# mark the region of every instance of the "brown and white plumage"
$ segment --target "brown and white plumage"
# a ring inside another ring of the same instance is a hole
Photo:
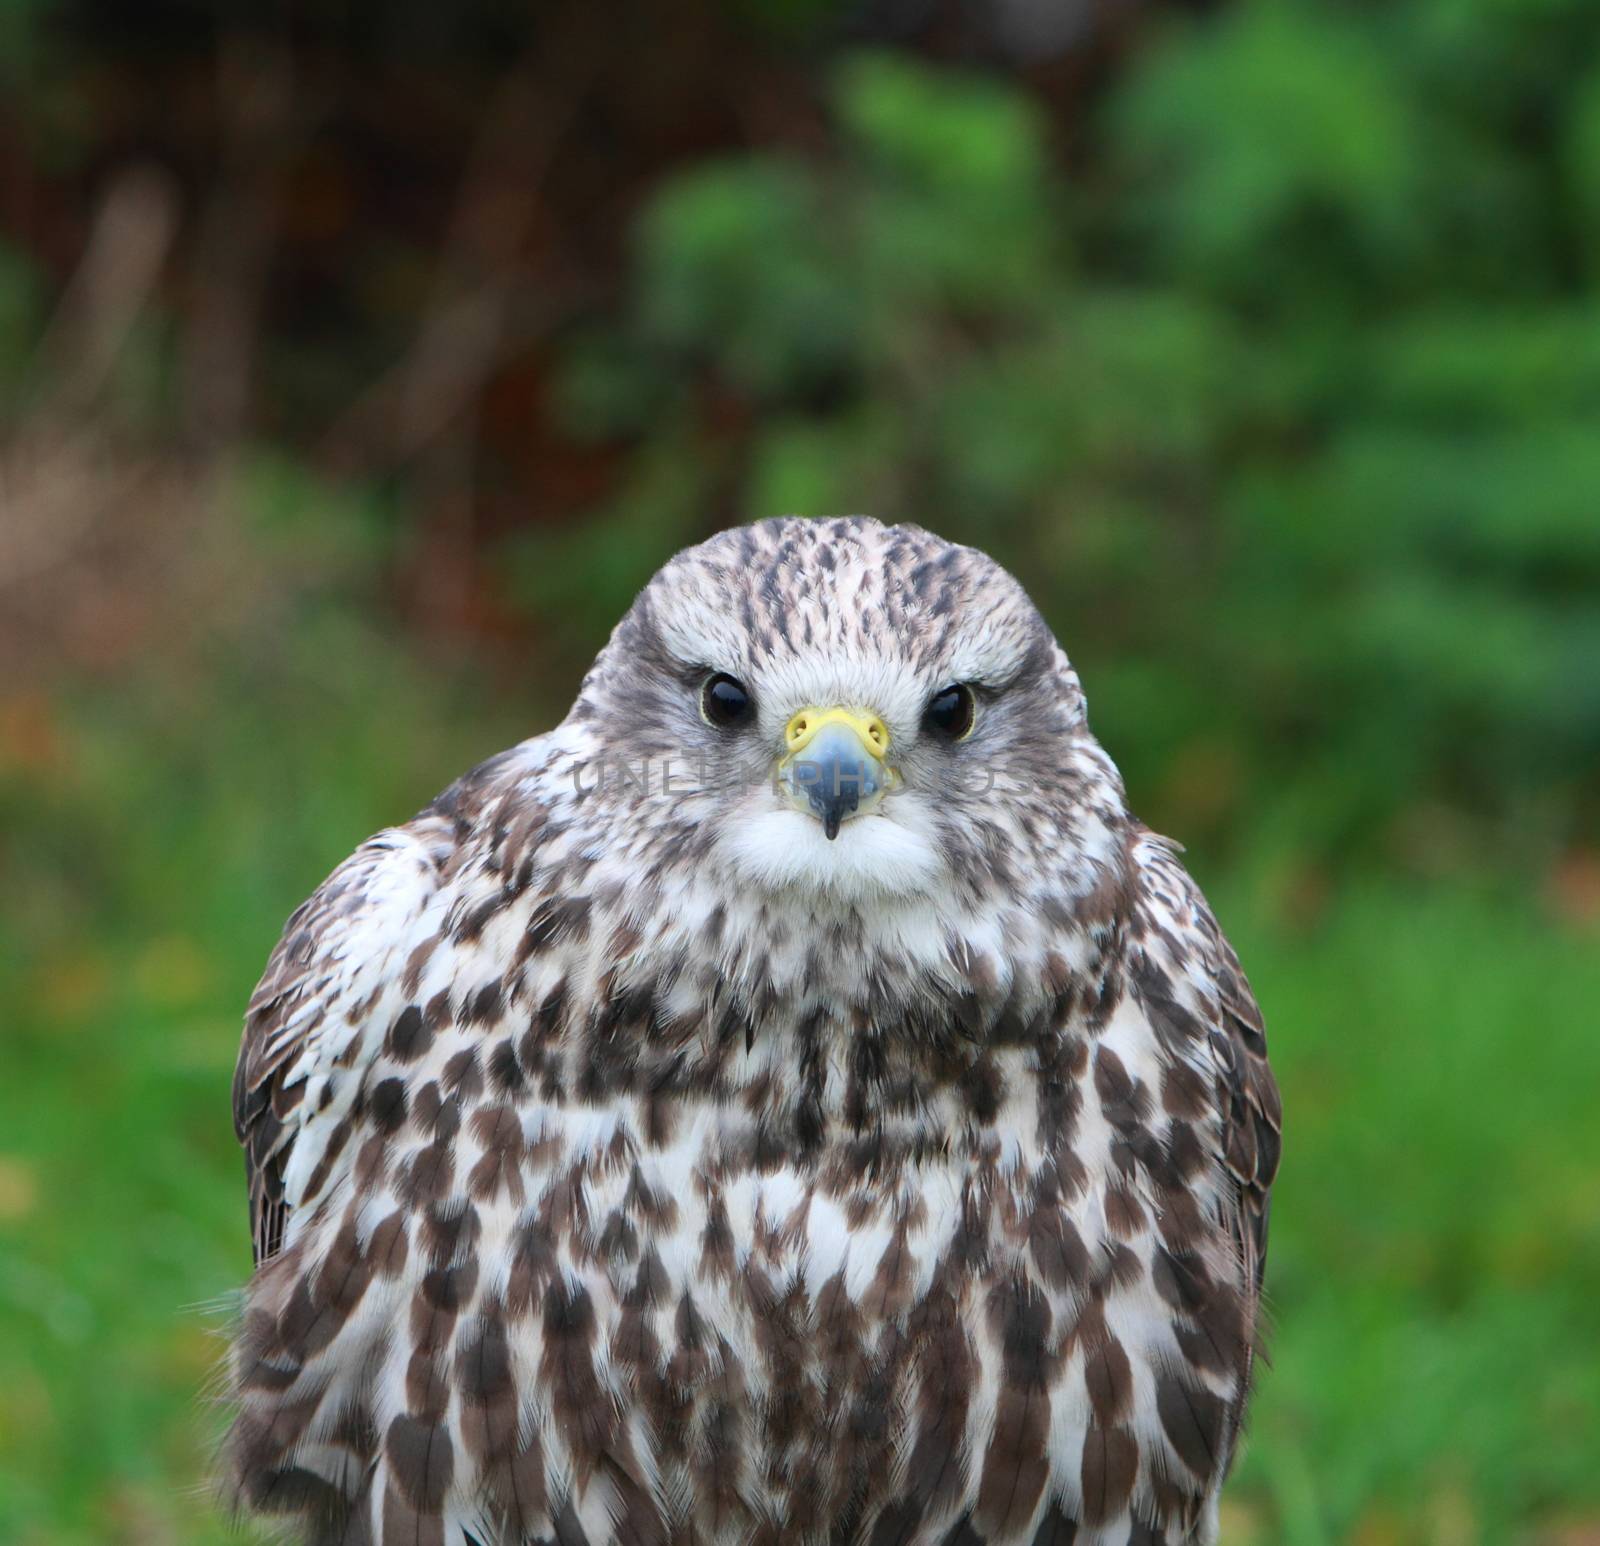
[[[1209,1541],[1248,1393],[1280,1118],[1259,1016],[1237,961],[1171,848],[1129,816],[1115,769],[1088,731],[1078,679],[1017,583],[982,555],[917,530],[853,521],[771,522],[726,533],[669,563],[618,626],[564,724],[471,772],[412,822],[371,839],[294,915],[251,1003],[235,1089],[258,1261],[235,1354],[236,1422],[227,1451],[236,1497],[320,1543],[865,1543],[878,1546]],[[772,771],[814,704],[887,738],[885,791],[825,825]],[[924,708],[953,682],[973,685],[977,719],[959,742],[929,732]],[[735,729],[707,722],[700,691],[713,672],[745,684],[752,718]]]

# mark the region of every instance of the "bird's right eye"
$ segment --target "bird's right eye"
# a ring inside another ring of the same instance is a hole
[[[715,728],[729,730],[741,728],[753,721],[755,713],[754,699],[743,684],[727,674],[717,673],[708,678],[701,691],[701,706],[703,717]]]

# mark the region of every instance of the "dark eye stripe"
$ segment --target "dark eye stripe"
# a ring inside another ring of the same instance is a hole
[[[716,673],[706,680],[701,691],[701,711],[708,723],[719,729],[736,729],[751,723],[755,713],[754,700],[744,685],[725,673]]]
[[[937,693],[931,698],[925,710],[922,721],[924,730],[936,737],[950,742],[959,741],[969,733],[973,724],[975,712],[975,699],[971,688],[964,684],[953,684]]]

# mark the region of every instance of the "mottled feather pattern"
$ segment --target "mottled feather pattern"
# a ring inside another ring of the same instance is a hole
[[[229,1476],[238,1505],[291,1522],[304,1541],[491,1546],[786,1542],[918,1546],[1209,1541],[1250,1385],[1281,1116],[1257,1009],[1234,956],[1171,848],[1128,816],[1115,770],[1089,734],[1075,675],[1015,583],[980,555],[915,530],[854,521],[769,523],[727,534],[669,564],[621,623],[564,725],[474,770],[412,822],[365,844],[291,920],[249,1008],[235,1092],[258,1260],[236,1346]],[[609,756],[649,756],[704,735],[683,682],[711,666],[752,681],[775,722],[808,700],[872,704],[904,749],[906,790],[826,844],[769,803],[759,739],[715,754],[750,757],[749,794],[606,787],[586,775]],[[990,693],[972,747],[1007,779],[972,790],[915,737],[920,703],[948,679],[980,681]]]

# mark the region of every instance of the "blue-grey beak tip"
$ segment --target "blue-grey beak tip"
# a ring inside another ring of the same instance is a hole
[[[824,724],[807,746],[788,763],[785,778],[793,794],[801,798],[820,821],[828,841],[838,838],[843,822],[859,810],[872,807],[883,790],[886,776],[880,760],[863,742],[858,732],[849,724]]]

